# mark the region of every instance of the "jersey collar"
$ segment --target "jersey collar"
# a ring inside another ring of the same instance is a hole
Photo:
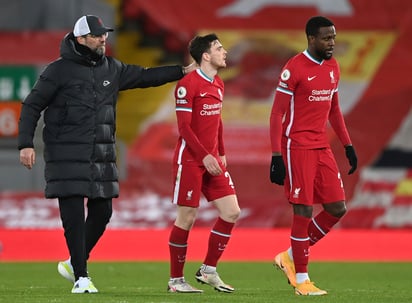
[[[319,61],[312,57],[309,53],[307,49],[302,53],[308,58],[308,59],[317,64],[322,65],[322,63],[325,61],[323,60]]]
[[[202,78],[211,83],[213,83],[214,79],[209,78],[199,67],[197,70],[196,68],[196,71]]]

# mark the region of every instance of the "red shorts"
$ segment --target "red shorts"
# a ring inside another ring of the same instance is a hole
[[[234,184],[233,183],[229,173],[223,165],[223,164],[219,162],[222,169],[223,173],[217,176],[210,175],[203,166],[185,164],[181,165],[174,164],[173,168],[174,182],[174,186],[173,203],[183,206],[199,207],[200,198],[201,192],[209,202],[226,196],[235,194]]]
[[[306,150],[287,150],[283,155],[286,167],[285,192],[286,196],[291,203],[298,204],[311,205],[315,203],[321,203],[323,204],[345,200],[345,194],[342,179],[334,157],[330,148]]]

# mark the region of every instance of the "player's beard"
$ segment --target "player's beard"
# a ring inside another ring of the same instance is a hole
[[[214,66],[215,69],[218,70],[222,69],[226,67],[226,61],[224,60],[221,62],[211,62],[212,66]]]
[[[103,44],[102,46],[98,46],[95,50],[95,53],[101,56],[103,56],[105,53],[105,47]]]
[[[320,54],[319,54],[321,58],[323,58],[325,60],[330,60],[332,58],[333,54],[333,50],[322,50],[324,51],[320,52]]]
[[[219,69],[225,68],[227,66],[226,61],[226,59],[221,59],[223,60],[219,63],[218,68]]]

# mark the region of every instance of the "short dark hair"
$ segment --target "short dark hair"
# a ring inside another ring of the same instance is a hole
[[[189,44],[189,52],[192,57],[196,62],[198,64],[202,63],[201,62],[202,57],[203,53],[207,52],[210,50],[212,41],[219,40],[219,39],[216,34],[212,33],[204,36],[197,36],[192,39]]]
[[[327,18],[322,16],[316,16],[311,18],[307,21],[306,26],[305,33],[306,31],[306,36],[316,36],[319,32],[319,28],[324,27],[334,26],[333,22]]]

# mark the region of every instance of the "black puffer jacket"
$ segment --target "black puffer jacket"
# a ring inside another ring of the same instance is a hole
[[[116,107],[118,92],[127,89],[157,86],[180,79],[183,75],[181,66],[169,66],[146,69],[136,65],[127,65],[111,57],[104,56],[94,60],[92,55],[79,51],[79,45],[75,43],[73,33],[68,33],[61,43],[61,58],[49,64],[40,76],[32,90],[23,103],[19,124],[18,148],[33,147],[33,137],[37,123],[43,110],[45,126],[43,130],[46,187],[45,194],[47,198],[78,196],[93,198],[112,198],[119,196],[118,176],[115,149]]]

